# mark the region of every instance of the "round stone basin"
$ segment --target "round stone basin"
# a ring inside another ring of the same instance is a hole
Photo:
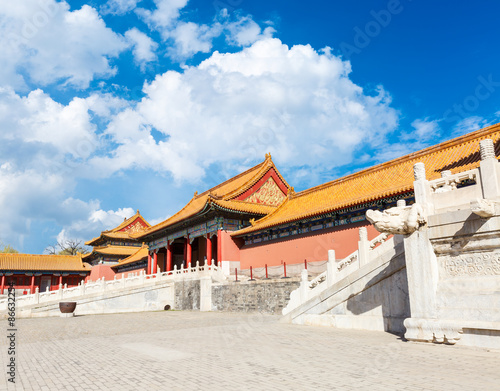
[[[74,312],[75,308],[76,308],[77,302],[61,302],[60,301],[59,306],[61,313],[65,314],[69,314]]]

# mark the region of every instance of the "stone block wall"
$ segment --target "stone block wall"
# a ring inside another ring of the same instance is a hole
[[[297,278],[289,278],[291,279],[268,280],[241,282],[233,282],[222,284],[216,284],[212,285],[212,311],[257,312],[275,314],[281,315],[283,309],[287,304],[289,300],[291,292],[299,287],[301,281]]]
[[[175,282],[175,302],[174,309],[179,310],[200,310],[200,280],[183,280]]]

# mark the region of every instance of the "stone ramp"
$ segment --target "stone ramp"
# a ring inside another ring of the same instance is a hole
[[[174,308],[175,297],[174,282],[170,281],[159,281],[153,285],[130,288],[126,288],[102,293],[96,293],[73,297],[67,301],[77,301],[77,306],[75,310],[75,315],[106,314],[128,312],[137,312],[163,310],[167,305]],[[20,308],[17,312],[17,317],[37,317],[60,316],[59,302],[51,302],[36,304]]]
[[[359,257],[352,262],[353,255],[331,266],[323,280],[311,289],[311,282],[307,282],[309,290],[309,295],[304,287],[305,279],[302,283],[302,297],[308,297],[298,305],[291,300],[290,305],[284,311],[285,315],[280,321],[295,324],[331,326],[341,328],[389,331],[395,333],[404,333],[403,321],[410,315],[403,241],[400,235],[389,239],[376,249],[372,249],[367,252],[365,262],[359,259],[360,252],[356,253]],[[346,260],[351,260],[346,271],[341,267]],[[295,297],[301,294],[300,289],[295,292]],[[332,278],[328,278],[328,273],[333,274]]]
[[[60,290],[41,293],[37,290],[35,294],[23,296],[16,299],[16,317],[35,317],[60,316],[59,302],[78,302],[74,315],[107,314],[121,312],[133,312],[162,310],[167,306],[173,309],[211,311],[212,307],[212,283],[226,281],[222,269],[212,265],[201,266],[197,263],[196,266],[183,269],[174,269],[173,271],[146,275],[142,272],[125,278],[107,281],[103,280],[92,282],[83,283],[75,287],[68,288],[60,286]],[[0,300],[0,318],[8,318],[7,299]],[[192,293],[184,295],[185,288]]]

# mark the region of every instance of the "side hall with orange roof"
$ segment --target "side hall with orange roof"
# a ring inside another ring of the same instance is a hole
[[[12,284],[17,294],[22,294],[35,293],[36,287],[41,292],[55,290],[59,289],[60,284],[68,287],[76,286],[83,280],[87,278],[91,270],[91,266],[87,263],[83,262],[81,255],[72,256],[70,255],[50,255],[12,254],[0,253],[0,294],[3,295],[5,290]]]
[[[290,187],[274,165],[270,154],[266,154],[265,161],[234,177],[200,194],[196,192],[186,206],[168,219],[132,236],[148,244],[151,254],[146,271],[169,271],[176,267],[186,267],[197,262],[202,266],[206,262],[231,267],[232,263],[239,265],[239,248],[243,241],[231,238],[230,233],[249,226],[252,219],[258,219],[275,211],[286,197]]]
[[[136,214],[129,218],[124,220],[120,225],[111,230],[101,232],[100,236],[84,243],[89,246],[93,246],[93,250],[88,254],[84,254],[84,260],[93,266],[101,264],[113,265],[137,252],[138,248],[142,247],[142,243],[132,236],[142,232],[146,229],[150,228],[150,224],[144,219],[138,209]]]
[[[429,180],[439,178],[442,172],[449,171],[456,173],[478,167],[480,162],[479,143],[482,139],[490,138],[494,141],[496,157],[500,156],[500,124],[497,124],[422,150],[297,193],[291,191],[283,202],[272,212],[248,226],[230,234],[236,243],[244,243],[239,245],[239,259],[241,268],[258,267],[287,263],[326,260],[328,249],[336,249],[336,258],[342,259],[357,249],[359,227],[366,226],[370,240],[379,234],[366,220],[365,214],[368,209],[382,210],[396,205],[397,200],[404,199],[408,205],[414,202],[413,181],[413,164],[420,162],[424,162]],[[457,186],[466,186],[472,184],[465,181]]]

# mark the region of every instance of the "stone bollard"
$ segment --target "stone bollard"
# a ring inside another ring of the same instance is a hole
[[[301,303],[299,304],[302,304],[306,302],[308,298],[309,284],[308,276],[308,272],[305,268],[301,273],[300,292],[300,297]]]
[[[336,267],[335,250],[328,250],[327,272],[327,279],[326,277],[328,287],[332,286],[334,284],[336,276],[336,272],[335,269]]]
[[[358,252],[359,260],[359,267],[363,266],[369,262],[369,245],[367,229],[366,227],[360,227],[359,230]]]
[[[495,155],[494,145],[492,139],[485,139],[480,142],[480,153],[481,157],[480,168],[480,176],[483,195],[483,199],[494,200],[498,200],[500,197],[500,187],[497,174],[498,168],[498,162]]]

